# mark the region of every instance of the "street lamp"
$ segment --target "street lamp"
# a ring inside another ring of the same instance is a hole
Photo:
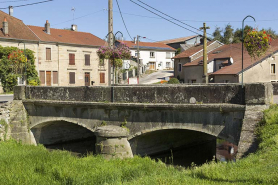
[[[249,15],[245,17],[242,22],[242,89],[243,87],[243,48],[244,44],[243,46],[244,40],[244,24],[245,18],[246,20],[249,16],[251,18],[256,22],[255,18]]]
[[[25,76],[26,84],[27,86],[27,77],[26,70],[27,60],[26,59],[25,65],[25,72],[24,70],[23,81]],[[19,46],[21,42],[22,43],[24,44],[24,52],[25,60],[26,58],[27,59],[25,50],[25,42],[22,42],[22,41],[18,43],[18,47]]]

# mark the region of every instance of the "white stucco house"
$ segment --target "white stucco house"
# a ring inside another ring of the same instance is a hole
[[[175,49],[165,44],[161,43],[143,42],[139,42],[140,62],[140,73],[144,73],[147,70],[160,70],[173,69],[174,65],[172,58],[175,56]],[[137,43],[133,41],[120,41],[131,49],[132,56],[136,62],[137,56]],[[116,45],[120,43],[119,40],[118,42],[117,40]]]

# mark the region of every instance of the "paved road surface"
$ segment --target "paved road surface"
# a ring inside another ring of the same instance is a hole
[[[13,99],[13,94],[9,94],[7,95],[0,95],[0,102],[7,101],[12,101]]]
[[[158,71],[144,77],[140,78],[140,82],[138,83],[143,84],[152,84],[157,82],[161,82],[159,81],[164,80],[165,77],[169,77],[174,75],[174,71],[172,70],[161,70],[159,71]]]

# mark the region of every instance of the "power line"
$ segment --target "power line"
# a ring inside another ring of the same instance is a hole
[[[103,11],[103,9],[89,14],[88,14],[75,18],[75,20],[78,19],[91,15],[99,12]],[[54,26],[60,24],[61,24],[72,21],[72,20],[73,19],[69,20],[55,24],[52,25]]]
[[[200,34],[187,28],[185,28],[185,27],[178,24],[164,17],[163,17],[160,15],[148,9],[137,3],[132,0],[129,0],[132,2],[137,5],[150,12],[168,21],[180,27],[185,29],[198,35],[200,35]]]
[[[147,6],[162,14],[166,16],[171,18],[172,19],[181,23],[188,26],[189,27],[190,27],[199,31],[202,31],[200,29],[196,28],[181,21],[176,19],[175,18],[164,13],[160,11],[145,3],[139,0],[136,0]]]
[[[16,0],[12,1],[1,1],[0,3],[5,3],[14,2],[25,1],[29,1],[27,0]]]
[[[39,4],[52,1],[54,0],[47,0],[45,1],[44,1],[33,3],[21,5],[16,6],[12,6],[15,8],[16,7],[20,7],[34,5]],[[1,9],[9,9],[9,7],[5,7],[7,8],[0,8]]]
[[[118,8],[120,12],[121,17],[124,24],[126,30],[128,34],[132,41],[132,38],[128,30],[122,15],[121,10],[119,5],[118,0],[116,0]]]

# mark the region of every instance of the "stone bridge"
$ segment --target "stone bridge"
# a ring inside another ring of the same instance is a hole
[[[66,143],[72,141],[79,141],[84,144],[83,139],[88,139],[86,145],[87,149],[91,148],[94,152],[95,136],[95,130],[103,126],[110,125],[120,126],[129,129],[128,138],[133,154],[146,155],[153,155],[166,150],[212,141],[208,147],[202,147],[202,152],[208,151],[214,155],[216,137],[224,139],[239,146],[238,158],[256,149],[254,131],[255,124],[261,119],[263,110],[273,101],[273,86],[269,83],[261,83],[259,84],[245,84],[243,89],[240,84],[188,85],[128,86],[98,87],[43,87],[17,86],[14,90],[14,98],[10,124],[10,136],[21,140],[25,143],[51,145],[59,143]]]

